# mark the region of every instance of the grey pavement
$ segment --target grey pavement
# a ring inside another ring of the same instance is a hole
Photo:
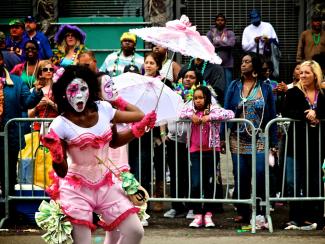
[[[297,231],[283,233],[282,231],[277,233],[272,234],[265,232],[254,234],[247,233],[237,234],[232,231],[209,230],[205,229],[196,230],[184,229],[151,229],[150,228],[145,230],[145,236],[141,244],[211,244],[236,244],[238,243],[243,244],[254,243],[258,244],[262,243],[269,244],[307,244],[320,244],[325,243],[325,232],[319,231],[311,231],[309,236],[306,232],[301,234]],[[15,233],[9,232],[7,233],[0,233],[0,244],[44,244],[40,233]],[[93,238],[92,244],[96,244],[103,243],[104,237],[102,232],[96,232]]]

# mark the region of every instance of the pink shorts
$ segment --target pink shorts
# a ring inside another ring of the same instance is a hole
[[[83,185],[79,186],[73,186],[64,179],[59,179],[59,189],[60,193],[59,198],[62,208],[65,213],[69,218],[72,223],[79,224],[83,224],[88,226],[92,229],[96,228],[93,224],[93,212],[99,214],[104,222],[99,223],[105,230],[109,231],[115,228],[132,213],[137,213],[138,209],[132,204],[122,189],[121,182],[116,182],[112,185],[107,184],[99,187],[95,190]]]

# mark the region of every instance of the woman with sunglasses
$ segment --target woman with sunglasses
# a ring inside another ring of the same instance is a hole
[[[69,65],[73,65],[77,64],[79,56],[82,51],[86,49],[84,45],[86,35],[81,29],[76,26],[70,25],[62,25],[59,29],[57,33],[54,38],[57,45],[57,50],[54,51],[54,55],[52,59],[53,64],[63,67],[67,67]]]
[[[57,110],[57,106],[54,100],[52,93],[53,78],[54,70],[55,70],[53,64],[48,60],[44,60],[39,62],[37,73],[37,81],[45,86],[42,89],[44,96],[36,107],[28,111],[28,116],[32,118],[55,118],[58,114]],[[41,130],[41,126],[40,123],[34,123],[34,130],[39,131]],[[40,132],[44,133],[43,131]]]
[[[25,57],[26,61],[16,65],[15,66],[11,71],[10,73],[21,77],[22,80],[26,83],[29,88],[30,89],[34,87],[34,84],[36,80],[36,75],[37,67],[39,62],[38,55],[39,46],[37,42],[33,40],[29,40],[25,43],[24,47]]]

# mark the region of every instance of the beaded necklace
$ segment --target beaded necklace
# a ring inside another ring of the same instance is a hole
[[[120,56],[122,52],[122,50],[121,50],[117,53],[117,57],[114,62],[114,66],[112,72],[112,76],[117,76],[118,74],[117,75],[118,69],[118,67]],[[135,55],[133,54],[130,65],[135,66]]]
[[[203,78],[204,76],[204,74],[208,61],[204,61],[200,72],[202,76]],[[190,69],[192,65],[192,63],[194,59],[191,59],[188,66],[188,69]],[[207,82],[204,80],[202,81],[203,85],[202,83],[203,86],[207,86]],[[198,70],[197,65],[195,68]]]
[[[310,109],[315,110],[317,107],[317,103],[319,91],[315,90],[314,97],[314,101],[312,104],[308,96],[307,97],[307,92],[305,98],[308,103],[308,104],[310,108]]]
[[[28,60],[26,63],[26,74],[27,84],[29,88],[32,88],[33,86],[33,78],[35,78],[35,73],[38,66],[38,59],[37,61],[34,68],[32,75],[30,76],[28,72],[29,68],[28,64]]]
[[[194,92],[194,91],[196,88],[196,86],[195,85],[191,85],[193,86],[189,89],[186,89],[183,84],[181,80],[176,84],[178,85],[174,85],[175,91],[177,94],[181,95],[184,100],[188,101],[192,100]]]
[[[260,86],[256,84],[258,83],[255,81],[254,85],[251,87],[249,91],[247,96],[245,97],[243,97],[243,92],[244,84],[243,86],[240,93],[240,97],[243,102],[244,103],[248,101],[254,100],[256,97],[258,90]]]
[[[240,93],[240,97],[242,101],[243,105],[243,118],[246,119],[245,104],[245,102],[255,100],[256,100],[257,94],[259,89],[263,100],[264,98],[263,93],[261,88],[259,84],[258,85],[256,80],[254,84],[251,88],[247,96],[245,97],[243,97],[243,87]],[[262,113],[260,121],[258,128],[255,129],[256,133],[261,132],[261,125],[263,121],[265,109],[265,103],[263,106]],[[252,134],[248,131],[246,123],[244,123],[245,129],[245,130],[249,136],[252,136]]]
[[[321,37],[321,33],[318,34],[312,33],[313,43],[314,41],[315,46],[317,46],[320,42]]]

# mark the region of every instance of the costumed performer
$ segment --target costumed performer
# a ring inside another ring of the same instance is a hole
[[[109,102],[97,100],[99,88],[95,74],[85,67],[79,66],[68,66],[57,82],[53,84],[53,95],[58,107],[59,116],[52,121],[50,128],[50,133],[42,138],[42,142],[50,150],[53,161],[53,185],[47,190],[51,197],[59,203],[63,211],[73,226],[72,235],[75,244],[91,244],[91,230],[96,229],[92,221],[93,211],[102,216],[98,224],[106,230],[106,238],[104,243],[137,244],[141,242],[144,232],[137,214],[139,209],[134,206],[122,189],[122,182],[110,169],[108,154],[109,147],[118,147],[127,143],[135,137],[140,137],[145,133],[146,127],[153,128],[156,120],[156,115],[154,111],[144,116],[140,110],[131,112],[113,109]],[[125,123],[134,122],[131,129],[119,133],[111,129],[111,123]],[[72,160],[68,167],[66,160],[68,156]]]

